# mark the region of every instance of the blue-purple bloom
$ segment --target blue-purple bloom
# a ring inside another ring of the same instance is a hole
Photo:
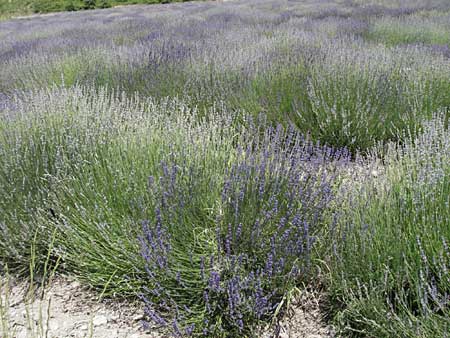
[[[183,318],[185,310],[159,280],[174,280],[179,287],[186,288],[194,284],[201,302],[197,305],[204,311],[209,324],[214,323],[215,316],[220,316],[220,326],[214,328],[196,326],[194,330],[214,334],[211,330],[245,332],[251,328],[250,319],[258,321],[270,316],[284,295],[287,281],[295,281],[306,277],[309,267],[309,257],[313,245],[316,228],[322,221],[324,212],[334,197],[331,187],[334,181],[334,174],[326,172],[324,168],[346,164],[344,152],[310,143],[293,130],[277,126],[276,128],[268,127],[262,135],[249,135],[248,148],[237,147],[238,160],[225,170],[223,179],[216,188],[207,184],[208,190],[217,190],[217,199],[211,209],[218,214],[201,216],[195,205],[191,205],[198,182],[211,180],[202,176],[202,171],[194,168],[184,168],[180,165],[184,160],[173,163],[166,162],[162,163],[159,187],[154,185],[152,194],[161,198],[160,204],[155,209],[155,223],[144,222],[143,227],[144,234],[141,239],[143,257],[146,262],[147,275],[156,287],[150,290],[150,294],[167,300],[167,304],[176,307],[176,321],[172,320],[172,330],[177,334],[188,327]],[[194,248],[188,249],[184,246],[185,238],[174,238],[169,228],[185,227],[186,215],[194,210],[197,220],[205,220],[204,224],[196,222],[195,227],[202,226],[207,233],[214,234],[205,245],[211,252],[197,252]],[[184,256],[186,267],[198,272],[187,280],[177,267],[180,254]]]

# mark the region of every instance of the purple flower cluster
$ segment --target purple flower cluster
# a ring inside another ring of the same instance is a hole
[[[335,179],[329,167],[346,163],[350,157],[345,150],[336,150],[309,142],[293,130],[279,126],[264,128],[253,127],[243,143],[237,145],[235,163],[226,167],[221,184],[213,186],[210,179],[202,174],[201,168],[187,168],[182,166],[183,160],[173,160],[172,164],[162,163],[159,185],[151,184],[152,193],[158,197],[154,226],[144,221],[141,247],[150,287],[144,299],[147,306],[146,313],[154,322],[167,326],[173,322],[172,331],[177,335],[188,332],[202,332],[209,336],[225,332],[240,334],[251,331],[258,322],[271,316],[287,290],[308,276],[310,253],[317,233],[324,221],[323,214],[333,199],[332,186]],[[206,190],[216,192],[207,210],[214,210],[212,214],[196,204],[196,194],[206,194]],[[189,232],[213,233],[205,243]],[[198,320],[192,324],[192,313],[196,314]]]

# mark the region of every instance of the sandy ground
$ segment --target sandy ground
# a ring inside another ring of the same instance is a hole
[[[37,338],[46,337],[51,338],[80,337],[111,338],[164,338],[168,336],[157,332],[149,333],[142,330],[142,310],[137,304],[123,303],[108,301],[98,301],[98,296],[81,286],[78,282],[62,277],[58,277],[52,281],[51,286],[46,289],[44,293],[34,292],[38,296],[29,301],[28,285],[24,283],[15,283],[10,279],[8,283],[3,280],[0,285],[0,338]],[[268,328],[264,328],[260,338],[317,338],[334,337],[333,330],[322,322],[321,312],[319,308],[320,298],[310,294],[304,293],[291,308],[282,320]]]
[[[54,338],[72,337],[77,338],[85,337],[106,338],[160,338],[164,336],[156,333],[151,334],[143,332],[141,323],[143,311],[137,305],[107,301],[100,302],[97,295],[82,287],[78,282],[65,278],[57,277],[51,284],[42,297],[39,291],[32,301],[26,301],[29,297],[28,286],[23,283],[16,284],[10,280],[8,288],[4,281],[0,293],[1,297],[0,308],[0,314],[3,324],[0,328],[0,338],[39,338],[43,337]]]
[[[323,302],[322,297],[324,296],[306,291],[302,291],[299,296],[295,299],[287,312],[281,320],[267,328],[263,332],[259,338],[330,338],[337,336],[336,335],[333,327],[325,323],[320,306]]]

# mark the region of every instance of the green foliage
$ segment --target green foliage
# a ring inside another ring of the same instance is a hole
[[[83,9],[95,9],[96,7],[96,0],[83,0]]]
[[[21,100],[19,111],[10,116],[6,114],[0,132],[1,177],[0,206],[0,262],[18,273],[26,273],[24,268],[31,259],[29,245],[35,245],[36,264],[41,267],[48,255],[46,245],[54,236],[54,248],[50,257],[61,257],[65,269],[109,296],[134,297],[153,282],[146,273],[147,263],[141,255],[142,222],[155,219],[155,208],[161,207],[172,245],[170,272],[159,275],[161,285],[169,291],[176,290],[170,299],[192,309],[185,323],[196,323],[199,333],[206,318],[211,321],[210,333],[218,338],[250,333],[260,321],[270,318],[279,301],[295,286],[297,280],[306,279],[313,232],[322,225],[322,213],[331,197],[330,187],[331,180],[312,169],[303,160],[303,155],[310,155],[298,134],[290,140],[299,147],[300,155],[290,155],[291,142],[282,141],[294,135],[280,129],[260,135],[257,130],[248,130],[234,121],[234,113],[219,107],[206,112],[196,112],[178,100],[168,99],[162,103],[109,93],[104,89],[73,87],[69,89],[55,87],[50,90],[43,90],[30,94]],[[241,277],[240,294],[246,298],[239,302],[239,319],[223,309],[224,304],[234,305],[228,299],[227,284],[210,294],[214,313],[206,313],[205,303],[200,300],[208,286],[207,277],[202,277],[200,260],[213,254],[215,265],[208,268],[222,275],[222,283],[235,281]],[[227,237],[232,222],[244,224],[234,237],[233,254],[220,244],[216,236]],[[169,198],[162,180],[169,178],[163,163],[172,163],[178,171],[176,181],[166,181],[177,191]],[[188,287],[177,286],[175,276],[178,271]],[[242,266],[233,267],[233,260],[245,256]],[[266,257],[272,257],[274,266],[267,267]],[[293,220],[280,227],[284,216]],[[255,301],[257,286],[263,298]],[[242,320],[246,330],[241,332],[237,324]],[[229,190],[225,191],[224,182],[230,180]],[[291,249],[287,252],[284,246],[288,241]],[[156,188],[150,176],[159,181]],[[310,190],[315,192],[307,196],[302,193]],[[266,217],[259,227],[261,214]],[[241,146],[249,147],[244,153]],[[287,238],[281,241],[281,233]]]
[[[101,0],[98,5],[97,7],[100,8],[110,8],[111,6],[110,2],[107,0]]]
[[[76,11],[77,9],[74,4],[75,3],[71,2],[67,4],[65,8],[66,11]]]
[[[343,215],[340,229],[331,240],[335,249],[330,267],[331,278],[329,286],[333,302],[336,307],[336,320],[344,331],[345,336],[369,335],[375,337],[437,337],[450,328],[450,310],[447,296],[450,290],[450,251],[448,251],[450,210],[449,206],[450,186],[449,130],[444,123],[445,117],[441,115],[427,124],[423,134],[416,141],[410,138],[403,147],[392,145],[386,156],[387,172],[381,177],[365,184],[362,189],[355,192],[356,198],[352,198],[353,203],[346,206],[341,210]]]
[[[45,13],[63,11],[74,11],[82,9],[109,8],[115,5],[138,4],[145,4],[166,3],[175,2],[181,0],[98,0],[100,1],[92,0],[10,0],[12,1],[6,0],[4,2],[0,2],[0,18],[4,16],[19,15],[23,15],[30,14],[30,12],[39,13]]]
[[[202,163],[204,172],[213,177],[224,170],[223,166],[233,158],[234,129],[223,112],[212,113],[218,118],[204,124],[196,122],[188,108],[174,99],[158,105],[149,100],[141,102],[118,95],[111,96],[102,91],[74,88],[69,90],[54,90],[48,93],[42,92],[31,95],[41,103],[34,107],[25,102],[24,117],[13,121],[2,121],[0,132],[1,177],[0,222],[0,267],[6,263],[14,273],[25,273],[30,259],[30,244],[36,243],[37,266],[44,261],[46,246],[53,232],[57,229],[56,249],[65,261],[64,266],[77,274],[89,284],[106,289],[106,294],[120,292],[121,296],[135,295],[137,285],[145,281],[140,277],[132,278],[144,270],[137,239],[140,232],[139,222],[153,215],[153,201],[147,191],[148,175],[159,176],[160,164],[171,153],[183,152],[191,162]],[[211,200],[203,195],[205,204]]]
[[[34,1],[32,4],[33,12],[38,13],[45,13],[59,11],[64,10],[66,6],[66,1],[64,0],[37,0],[39,1]]]
[[[382,18],[376,21],[365,35],[367,39],[372,40],[390,45],[415,44],[446,45],[450,43],[450,26],[444,17],[437,16],[429,18],[417,15],[399,18]]]
[[[311,286],[326,285],[335,322],[344,337],[441,337],[449,331],[449,228],[450,165],[449,133],[450,81],[448,13],[432,11],[411,15],[393,15],[388,7],[385,15],[360,14],[379,7],[348,6],[345,19],[326,10],[321,18],[304,18],[304,11],[279,13],[273,8],[256,16],[239,11],[239,18],[222,11],[214,18],[195,12],[193,21],[173,22],[170,10],[164,13],[160,32],[141,28],[159,18],[139,14],[139,22],[110,19],[78,27],[73,23],[35,32],[19,29],[12,39],[8,30],[0,31],[0,39],[5,38],[0,76],[0,272],[8,266],[12,272],[25,275],[31,263],[41,269],[62,257],[61,268],[110,295],[132,296],[148,282],[139,241],[142,220],[154,220],[156,197],[149,188],[149,176],[161,177],[161,163],[168,160],[198,169],[194,186],[185,172],[180,173],[182,189],[191,185],[196,192],[188,210],[172,224],[176,267],[187,267],[182,279],[201,284],[199,263],[203,254],[217,250],[209,227],[217,215],[233,218],[220,203],[223,174],[238,161],[237,143],[257,147],[246,136],[261,131],[249,129],[251,119],[262,114],[270,122],[293,125],[309,139],[352,150],[380,156],[384,171],[378,176],[352,176],[352,170],[368,170],[367,163],[352,162],[341,174],[343,184],[351,178],[351,183],[330,212],[318,236],[311,264],[324,271]],[[129,3],[154,3],[162,1],[55,0],[15,1],[0,4],[1,13],[22,13],[100,8]],[[181,305],[201,296],[201,286],[181,289],[175,284],[173,276],[159,275],[169,290],[175,290]],[[246,220],[265,214],[257,207],[263,200],[250,188],[243,214]],[[188,320],[199,322],[205,319],[201,302]],[[187,261],[188,243],[193,244],[195,265]],[[228,314],[217,311],[218,322]],[[300,280],[289,281],[289,287],[300,284]],[[224,266],[224,274],[236,273]],[[49,255],[48,243],[55,244]],[[217,304],[227,297],[221,293]],[[9,100],[18,94],[17,103]],[[251,248],[250,241],[242,247]]]

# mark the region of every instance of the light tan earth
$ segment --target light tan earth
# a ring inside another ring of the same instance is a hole
[[[83,287],[77,282],[66,278],[58,277],[52,281],[42,297],[39,291],[33,292],[37,297],[30,297],[28,286],[24,283],[15,284],[10,278],[9,287],[3,281],[0,292],[1,297],[0,304],[0,318],[3,324],[0,328],[0,338],[6,338],[48,338],[80,338],[84,337],[107,338],[161,338],[165,336],[155,332],[151,334],[143,332],[141,323],[143,311],[137,305],[126,303],[98,301],[98,296]],[[27,298],[35,298],[28,302]]]
[[[334,329],[331,325],[326,325],[320,306],[323,302],[321,294],[316,294],[306,291],[301,291],[300,294],[289,308],[287,312],[279,322],[272,325],[261,334],[261,338],[331,338],[336,337]]]
[[[98,295],[84,288],[77,282],[65,277],[58,277],[53,280],[45,292],[33,291],[34,297],[30,297],[29,285],[22,283],[16,283],[10,279],[0,281],[0,338],[83,338],[87,337],[102,338],[164,338],[168,336],[158,332],[156,327],[152,333],[142,331],[142,309],[136,304],[113,301],[98,301]],[[260,338],[317,338],[334,337],[332,328],[327,326],[323,322],[319,305],[321,301],[319,297],[304,292],[297,300],[282,320],[268,328],[264,329]]]

